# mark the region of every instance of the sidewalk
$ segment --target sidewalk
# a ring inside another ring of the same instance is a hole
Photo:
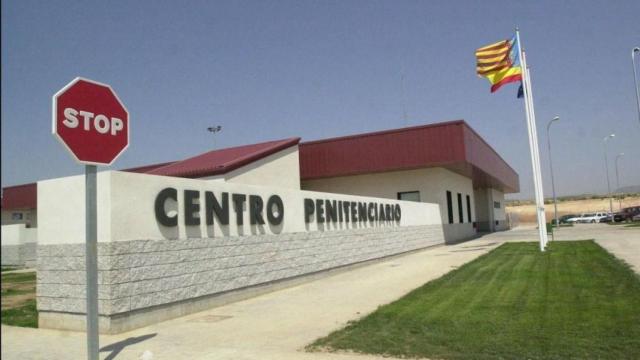
[[[144,350],[150,350],[154,355],[153,359],[231,359],[235,360],[290,359],[389,359],[380,357],[351,354],[307,353],[301,349],[314,340],[342,327],[349,321],[359,318],[373,311],[380,305],[394,301],[419,286],[486,253],[506,241],[537,241],[537,233],[534,227],[522,227],[511,231],[489,234],[475,240],[455,245],[436,247],[341,273],[300,285],[121,334],[101,336],[101,359],[138,359]],[[85,359],[86,339],[84,333],[1,326],[2,359]],[[584,239],[595,238],[598,243],[634,266],[637,272],[640,268],[640,230],[596,224],[563,228],[557,234],[557,239]]]
[[[307,353],[301,350],[314,340],[342,327],[350,320],[354,320],[375,310],[379,305],[391,302],[419,286],[497,247],[499,242],[479,240],[450,246],[440,246],[366,266],[286,289],[117,335],[100,336],[101,348],[110,350],[101,352],[101,359],[138,359],[143,351],[150,350],[156,359],[337,359],[377,359],[370,356],[315,353]],[[81,359],[85,357],[85,333],[1,326],[2,359]]]

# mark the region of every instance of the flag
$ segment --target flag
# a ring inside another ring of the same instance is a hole
[[[491,93],[495,92],[502,86],[508,83],[522,81],[522,69],[520,64],[519,45],[515,36],[510,40],[503,40],[477,49],[475,53],[477,60],[477,64],[476,71],[479,76],[487,78],[491,84]]]
[[[522,81],[521,83],[518,90],[517,97],[518,98],[522,98],[524,97],[524,93]]]

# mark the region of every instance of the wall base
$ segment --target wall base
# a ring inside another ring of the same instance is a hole
[[[0,262],[2,266],[34,267],[37,262],[36,253],[37,243],[26,243],[18,245],[2,245],[0,250],[1,256]]]
[[[295,286],[374,263],[385,261],[441,245],[437,244],[414,250],[326,270],[239,289],[217,294],[176,302],[109,316],[99,315],[99,334],[117,334],[183,316],[221,306],[254,297],[271,292]],[[74,313],[50,311],[39,311],[38,328],[44,328],[86,332],[86,315],[82,313]]]

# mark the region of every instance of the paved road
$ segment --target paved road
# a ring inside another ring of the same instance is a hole
[[[490,234],[475,240],[455,245],[437,247],[352,270],[286,289],[117,335],[101,336],[101,359],[138,359],[145,349],[154,353],[153,359],[221,359],[247,360],[260,359],[354,359],[389,359],[353,354],[306,353],[301,349],[314,340],[344,326],[347,321],[356,319],[376,309],[379,305],[391,302],[417,287],[489,251],[504,242],[534,240],[537,234],[535,228],[520,228],[507,232]],[[1,326],[2,359],[85,359],[85,333]],[[640,230],[615,228],[605,225],[586,225],[560,231],[560,239],[581,239],[594,238],[606,248],[639,268]]]

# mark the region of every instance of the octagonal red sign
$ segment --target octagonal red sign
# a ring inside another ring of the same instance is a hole
[[[129,146],[129,115],[127,110],[109,85],[78,77],[65,86],[53,96],[53,133],[73,155],[77,161],[84,164],[101,165],[109,165]]]

